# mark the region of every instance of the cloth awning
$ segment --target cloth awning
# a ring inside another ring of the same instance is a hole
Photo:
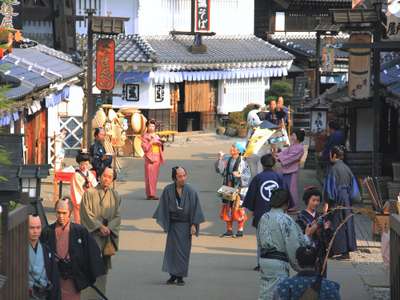
[[[265,78],[286,76],[288,73],[287,68],[281,67],[277,67],[273,68],[258,68],[240,69],[226,70],[204,71],[186,71],[178,72],[162,71],[150,72],[150,78],[152,78],[156,84],[173,83],[177,83],[185,81],[206,81],[215,80],[238,79]]]
[[[142,83],[148,83],[150,80],[150,72],[149,72],[130,71],[126,72],[116,72],[116,73],[115,77],[117,82],[119,82],[123,84]]]
[[[47,108],[55,106],[62,102],[65,99],[69,97],[70,89],[70,87],[69,86],[65,86],[62,90],[56,92],[49,95],[45,97],[45,105]]]

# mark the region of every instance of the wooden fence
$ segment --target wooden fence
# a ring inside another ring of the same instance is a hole
[[[0,274],[6,276],[6,281],[4,286],[0,290],[0,299],[9,299],[28,300],[28,264],[29,260],[28,253],[28,206],[21,206],[9,213],[8,224],[6,227],[6,233],[1,230],[0,243]]]
[[[400,216],[396,214],[392,214],[390,220],[390,277],[391,295],[391,299],[395,300],[400,299],[400,279],[399,281],[400,275]]]

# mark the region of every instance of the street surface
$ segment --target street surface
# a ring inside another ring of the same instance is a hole
[[[120,241],[120,250],[113,259],[113,268],[110,274],[107,294],[110,300],[166,300],[193,299],[205,300],[230,299],[253,300],[258,298],[258,273],[252,270],[256,263],[255,252],[256,243],[255,232],[248,221],[244,238],[220,238],[219,234],[223,233],[225,229],[224,224],[219,219],[220,202],[215,195],[221,184],[221,178],[214,172],[214,164],[218,151],[228,152],[233,140],[209,135],[191,137],[187,142],[185,137],[179,137],[175,143],[165,149],[166,157],[166,164],[162,166],[159,184],[159,195],[164,186],[170,182],[171,168],[179,165],[186,168],[189,174],[188,181],[199,191],[202,206],[207,222],[201,226],[201,237],[193,239],[193,243],[189,274],[184,287],[164,285],[169,275],[161,272],[162,262],[166,236],[151,217],[159,201],[145,200],[142,159],[122,158],[124,168],[121,180],[116,185],[116,189],[123,196],[122,213],[122,223]],[[368,294],[359,275],[351,262],[330,262],[328,269],[329,279],[337,281],[341,284],[342,299],[363,300],[371,299]],[[313,171],[302,170],[299,189],[300,192],[305,184],[315,184]],[[47,206],[52,205],[46,202]]]

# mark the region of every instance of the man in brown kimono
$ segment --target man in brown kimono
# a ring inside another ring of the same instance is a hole
[[[96,242],[103,254],[103,260],[106,270],[111,269],[111,257],[118,249],[119,232],[121,223],[120,210],[121,199],[117,192],[112,187],[113,182],[116,178],[114,171],[110,168],[106,168],[101,176],[100,185],[94,188],[89,189],[83,196],[80,210],[81,224],[86,227]],[[107,274],[97,279],[96,286],[106,295]],[[92,290],[89,290],[84,299],[98,299],[87,294],[90,294],[94,295]]]

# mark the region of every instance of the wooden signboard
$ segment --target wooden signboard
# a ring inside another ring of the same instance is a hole
[[[206,32],[210,31],[210,13],[211,15],[210,6],[210,0],[196,0],[195,5],[195,22],[196,26],[195,30],[198,32]]]
[[[350,53],[349,60],[349,76],[348,93],[351,98],[356,99],[365,99],[369,98],[370,94],[370,71],[371,53],[370,48],[358,48],[356,49],[350,49],[349,52]],[[355,33],[350,36],[350,43],[359,44],[363,44],[367,45],[371,44],[371,35],[367,33]]]
[[[99,39],[96,43],[96,86],[99,90],[104,91],[112,91],[114,87],[115,81],[114,82],[115,74],[115,41],[112,39]]]

